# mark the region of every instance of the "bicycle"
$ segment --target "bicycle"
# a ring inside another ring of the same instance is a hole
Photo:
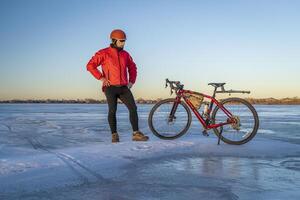
[[[259,125],[259,119],[256,110],[249,102],[242,98],[234,97],[221,100],[220,102],[215,98],[217,93],[244,93],[250,94],[250,91],[236,90],[225,90],[224,85],[227,83],[208,83],[215,88],[212,96],[206,95],[206,94],[184,89],[184,85],[177,81],[169,81],[167,78],[165,87],[170,86],[170,95],[172,95],[175,90],[176,97],[162,100],[155,104],[149,113],[148,124],[153,134],[162,139],[171,140],[182,136],[187,132],[191,124],[192,118],[191,109],[204,128],[203,135],[208,136],[208,130],[212,129],[218,138],[218,145],[220,144],[220,140],[228,144],[240,145],[248,142],[256,135]],[[210,102],[204,101],[204,98],[210,99]],[[203,106],[203,110],[201,114],[199,112]]]

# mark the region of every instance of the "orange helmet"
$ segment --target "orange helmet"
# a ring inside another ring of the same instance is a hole
[[[126,36],[125,32],[119,29],[116,29],[112,31],[110,35],[110,39],[125,40],[126,40]]]

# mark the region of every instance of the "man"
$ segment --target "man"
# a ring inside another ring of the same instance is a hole
[[[112,31],[110,35],[111,43],[109,47],[99,50],[90,60],[87,65],[87,70],[97,79],[102,81],[102,90],[105,94],[109,108],[108,119],[112,135],[112,143],[119,142],[119,136],[117,132],[117,123],[116,119],[117,103],[118,98],[125,104],[129,111],[130,115],[130,122],[133,130],[132,141],[147,141],[149,138],[139,131],[138,124],[138,118],[137,109],[134,98],[130,90],[136,80],[137,72],[136,65],[133,60],[129,53],[123,50],[125,44],[126,38],[125,32],[119,29],[117,29]],[[102,73],[96,68],[101,65],[102,69]],[[127,70],[129,75],[129,81],[127,75]]]

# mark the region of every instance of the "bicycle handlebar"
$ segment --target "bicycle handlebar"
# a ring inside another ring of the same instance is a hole
[[[181,84],[180,85],[180,81],[169,81],[168,77],[166,80],[165,87],[166,89],[169,83],[170,88],[170,92],[171,96],[173,94],[173,90],[175,90],[176,93],[178,89],[183,89],[183,86],[185,85]]]

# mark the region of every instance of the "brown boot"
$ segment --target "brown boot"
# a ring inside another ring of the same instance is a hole
[[[120,142],[119,141],[119,137],[118,133],[113,133],[112,136],[112,143]]]
[[[150,138],[149,137],[144,135],[142,132],[138,131],[136,132],[134,132],[133,135],[132,140],[135,141],[146,141]]]

